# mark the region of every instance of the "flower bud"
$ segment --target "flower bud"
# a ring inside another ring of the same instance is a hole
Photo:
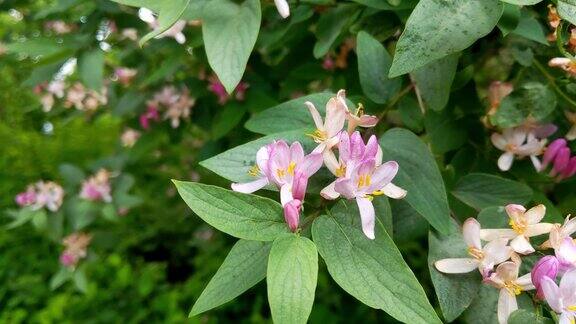
[[[285,220],[289,227],[292,232],[294,232],[298,229],[300,214],[301,205],[301,201],[296,199],[287,203],[284,207],[284,214]]]
[[[542,167],[543,169],[547,167],[550,162],[552,162],[559,152],[559,150],[567,146],[567,143],[565,139],[561,138],[553,141],[547,148],[544,154],[543,159],[543,163]]]
[[[534,266],[531,272],[531,278],[533,283],[537,290],[537,297],[542,300],[544,297],[542,289],[542,282],[545,277],[552,278],[550,279],[555,280],[558,273],[559,265],[558,259],[554,256],[545,256],[540,259]]]

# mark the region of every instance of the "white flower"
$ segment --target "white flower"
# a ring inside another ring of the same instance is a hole
[[[496,133],[492,134],[491,139],[493,145],[504,152],[498,160],[498,168],[503,171],[508,171],[511,167],[516,155],[521,158],[529,156],[536,170],[540,172],[541,164],[537,157],[543,153],[546,144],[546,140],[539,140],[532,132],[528,132],[524,127],[513,128],[505,129],[502,134]]]
[[[282,18],[287,18],[289,15],[290,17],[290,9],[287,0],[274,0],[276,6],[279,14],[280,14]]]

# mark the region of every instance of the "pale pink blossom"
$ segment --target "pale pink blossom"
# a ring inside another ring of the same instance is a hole
[[[16,196],[15,201],[20,207],[25,207],[30,206],[36,203],[37,195],[34,186],[30,185],[31,186],[28,186],[26,191],[20,193]]]
[[[68,24],[61,20],[57,20],[53,21],[49,21],[45,23],[44,24],[44,29],[52,31],[56,34],[60,35],[70,33],[75,27],[75,26]]]
[[[542,244],[541,247],[543,249],[547,249],[552,248],[556,250],[559,249],[561,243],[567,238],[571,238],[572,234],[576,233],[576,218],[571,218],[568,215],[562,225],[558,224],[554,224],[553,228],[551,229],[549,239]]]
[[[498,81],[494,81],[489,85],[488,95],[488,99],[490,103],[490,107],[488,113],[489,116],[494,115],[497,111],[500,105],[501,101],[511,93],[514,89],[513,84],[511,83]]]
[[[80,260],[85,258],[87,255],[87,248],[91,241],[93,235],[82,233],[74,233],[69,235],[63,239],[62,244],[66,247],[60,256],[60,262],[66,267],[75,268]]]
[[[48,209],[49,211],[56,212],[61,206],[63,202],[64,192],[63,188],[55,182],[49,181],[40,181],[28,187],[26,191],[17,195],[16,198],[16,203],[22,207],[30,206],[34,210],[38,210],[44,208]]]
[[[346,113],[346,118],[348,122],[347,128],[348,134],[354,132],[357,127],[362,127],[366,128],[373,127],[378,123],[378,117],[371,115],[365,115],[363,106],[360,103],[353,114],[350,110],[347,105],[345,91],[343,90],[339,90],[336,98],[338,99],[345,109]]]
[[[444,273],[454,274],[470,272],[477,268],[484,278],[488,278],[495,266],[509,259],[513,253],[512,249],[508,246],[508,240],[504,238],[499,239],[489,242],[484,246],[482,246],[480,235],[481,229],[480,223],[475,218],[468,218],[463,225],[463,237],[467,247],[467,251],[471,258],[450,258],[437,261],[434,264],[437,270]]]
[[[576,320],[576,269],[575,269],[565,273],[560,281],[560,285],[557,285],[555,281],[549,278],[544,278],[542,285],[542,287],[546,301],[553,311],[560,315],[559,324],[573,324]]]
[[[222,105],[226,104],[231,97],[227,92],[224,86],[220,81],[216,75],[210,75],[208,78],[209,83],[208,90],[213,93],[218,97],[218,104]],[[242,101],[245,99],[246,91],[249,87],[249,84],[243,81],[241,81],[236,87],[234,91],[234,98],[238,101]]]
[[[134,41],[136,41],[138,38],[137,29],[133,28],[127,28],[122,30],[121,34],[124,39],[128,39]]]
[[[555,255],[558,260],[560,269],[561,272],[565,272],[570,270],[576,268],[576,242],[571,238],[565,238],[560,244],[559,248],[555,249]]]
[[[147,109],[143,114],[139,116],[139,121],[141,126],[144,130],[148,130],[150,127],[150,121],[159,121],[159,115],[157,105],[156,103],[149,101],[147,104]]]
[[[120,67],[115,69],[114,74],[118,81],[119,82],[124,86],[128,86],[132,81],[137,74],[139,72],[135,69],[133,69],[124,67]]]
[[[518,253],[524,255],[529,254],[535,251],[530,242],[530,237],[537,236],[549,233],[553,229],[554,225],[549,223],[540,223],[544,217],[546,212],[546,207],[541,204],[534,207],[528,210],[523,206],[515,204],[508,204],[505,208],[509,218],[509,223],[512,229],[485,229],[481,230],[481,237],[483,240],[490,241],[503,238],[511,240],[510,246]]]
[[[544,297],[541,285],[544,278],[546,277],[555,280],[558,274],[559,270],[559,263],[558,259],[554,256],[548,255],[549,256],[542,257],[534,266],[531,272],[531,278],[532,282],[537,290],[537,297],[542,300]]]
[[[164,117],[165,119],[169,119],[171,124],[172,128],[176,128],[180,126],[180,121],[189,118],[191,109],[195,104],[195,98],[190,97],[187,89],[185,89],[179,93],[175,102],[166,107],[166,111]]]
[[[82,184],[80,195],[81,198],[91,201],[97,201],[110,202],[112,201],[110,181],[110,174],[106,169],[101,169],[93,176],[84,181]]]
[[[501,264],[497,267],[495,272],[490,275],[486,282],[500,290],[498,302],[498,308],[497,312],[498,316],[498,320],[500,324],[506,324],[510,315],[518,308],[516,296],[521,294],[524,291],[536,289],[535,288],[531,280],[531,274],[529,273],[519,277],[519,263],[508,261]]]
[[[316,130],[310,135],[319,146],[314,151],[321,153],[331,149],[334,145],[338,144],[339,139],[339,135],[343,128],[346,120],[346,111],[345,102],[338,97],[344,95],[344,91],[342,89],[337,96],[329,99],[326,105],[326,113],[325,120],[323,120],[320,114],[314,105],[314,104],[308,101],[305,104],[310,112],[314,121],[316,128]]]
[[[496,133],[492,134],[491,139],[494,146],[504,152],[498,160],[498,168],[503,171],[508,171],[511,167],[515,157],[523,158],[529,156],[536,170],[540,172],[541,164],[537,157],[543,153],[546,142],[546,140],[539,140],[532,132],[528,132],[525,128],[521,127],[505,129],[502,134]]]
[[[556,67],[561,69],[565,71],[569,76],[576,77],[576,60],[564,57],[557,57],[552,59],[551,59],[548,64],[551,67]]]
[[[121,140],[122,146],[127,147],[133,147],[138,140],[140,138],[141,134],[140,132],[130,128],[128,128],[123,132],[121,136]]]

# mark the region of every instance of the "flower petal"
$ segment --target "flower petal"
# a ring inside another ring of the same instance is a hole
[[[501,134],[497,133],[493,133],[491,136],[491,141],[493,145],[497,148],[502,151],[506,151],[506,148],[508,143],[505,137]]]
[[[362,229],[365,235],[370,239],[375,239],[374,229],[375,225],[375,211],[372,203],[370,199],[361,197],[357,197],[356,200],[359,209],[362,225]]]
[[[379,121],[377,117],[372,115],[361,115],[359,119],[358,126],[367,128],[372,127],[374,127],[378,122]]]
[[[292,232],[295,232],[298,228],[300,216],[301,202],[298,200],[292,200],[284,206],[283,211],[285,220]]]
[[[292,143],[290,147],[290,159],[289,163],[292,162],[298,164],[303,160],[305,155],[304,150],[301,144],[302,143],[295,141],[297,142]]]
[[[407,195],[407,191],[397,186],[392,183],[389,183],[380,190],[388,197],[394,199],[402,199]]]
[[[516,284],[520,285],[523,291],[531,290],[535,289],[535,287],[532,282],[531,275],[532,274],[528,273],[524,275],[517,278],[515,282],[516,282]]]
[[[518,307],[515,295],[513,295],[505,289],[500,289],[498,304],[498,320],[500,324],[506,324],[509,317],[511,313],[518,309]]]
[[[351,153],[350,135],[346,132],[341,132],[340,135],[338,147],[339,155],[340,160],[341,160],[345,163],[350,159]]]
[[[283,185],[282,185],[280,189],[280,195],[281,205],[284,206],[288,203],[293,200],[292,189],[292,185],[291,183],[287,183]]]
[[[352,179],[348,178],[340,178],[335,181],[334,190],[338,193],[349,199],[355,198],[356,194],[356,186]]]
[[[278,12],[282,18],[287,18],[289,15],[290,17],[290,11],[289,6],[287,0],[274,0],[274,2],[278,11]]]
[[[510,242],[510,246],[514,249],[514,251],[520,254],[526,255],[534,252],[535,250],[530,243],[527,238],[523,235],[519,235]]]
[[[559,290],[561,295],[564,299],[566,304],[572,305],[576,304],[576,269],[573,269],[564,274],[564,275],[560,281],[560,285]]]
[[[499,157],[497,164],[500,170],[503,171],[508,171],[511,167],[513,163],[514,159],[514,154],[510,152],[506,152]]]
[[[264,187],[269,183],[267,178],[265,176],[254,181],[245,183],[232,183],[231,186],[232,190],[237,192],[246,193],[252,193]]]
[[[296,166],[295,172],[300,172],[304,174],[309,177],[316,173],[322,166],[323,162],[323,154],[317,153],[311,153],[303,158]]]
[[[507,246],[508,243],[508,239],[501,238],[495,240],[488,243],[484,246],[483,250],[485,254],[485,260],[484,260],[488,267],[492,267],[503,262],[507,260],[511,257],[512,252],[511,248]]]
[[[502,238],[511,239],[515,238],[517,236],[516,232],[511,229],[482,229],[480,232],[480,236],[482,240],[487,241],[491,241]]]
[[[554,228],[554,224],[546,223],[537,223],[539,224],[532,225],[528,225],[527,230],[525,234],[528,237],[538,236],[544,234],[550,233],[553,228]]]
[[[328,102],[326,108],[325,130],[327,133],[328,137],[332,137],[336,135],[343,129],[346,119],[346,112],[345,108],[339,100],[335,98],[331,98]]]
[[[324,198],[329,200],[333,200],[338,198],[341,195],[337,192],[334,189],[336,181],[334,181],[327,186],[321,190],[320,195]]]
[[[323,131],[324,127],[322,118],[320,114],[312,102],[306,101],[305,104],[311,114],[317,129]]]
[[[371,185],[369,190],[374,191],[379,190],[383,188],[393,180],[396,175],[398,171],[399,167],[398,163],[395,161],[389,161],[377,167],[372,174],[371,181]],[[373,162],[375,166],[375,162],[372,158]]]
[[[479,222],[475,219],[471,217],[466,220],[463,225],[463,236],[464,240],[468,247],[473,247],[478,249],[482,248],[481,244],[480,235],[481,226]]]
[[[324,165],[328,168],[330,172],[336,176],[338,176],[337,171],[340,166],[340,164],[331,150],[325,150],[322,154]]]
[[[541,283],[544,296],[548,304],[555,312],[560,313],[562,312],[562,305],[561,300],[560,289],[556,283],[551,279],[547,277],[544,277]]]
[[[449,258],[436,261],[434,264],[437,270],[443,273],[451,274],[466,273],[470,272],[476,269],[478,265],[478,261],[474,259],[470,258]]]
[[[526,211],[524,215],[526,218],[528,222],[528,224],[536,224],[540,222],[544,217],[546,212],[546,208],[545,205],[541,204],[531,208],[527,211]]]

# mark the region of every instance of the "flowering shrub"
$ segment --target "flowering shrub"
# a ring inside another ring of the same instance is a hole
[[[137,321],[182,322],[192,301],[190,317],[201,316],[200,322],[249,317],[251,322],[299,323],[327,321],[376,322],[385,319],[409,323],[470,322],[547,322],[574,323],[576,316],[576,221],[570,216],[576,205],[574,190],[576,122],[576,4],[571,0],[352,0],[348,1],[170,0],[122,0],[86,1],[34,0],[0,5],[0,63],[1,80],[0,138],[8,139],[0,145],[0,197],[7,207],[0,235],[0,246],[15,246],[0,264],[12,264],[20,270],[0,270],[0,277],[10,284],[0,288],[0,305],[7,305],[0,322],[54,322],[85,321],[85,303],[102,309],[90,319],[97,322]],[[21,297],[20,285],[33,269],[50,290],[33,302]],[[41,270],[25,266],[33,262],[17,260],[28,251],[16,240],[20,235],[36,239],[33,255],[42,254]]]

